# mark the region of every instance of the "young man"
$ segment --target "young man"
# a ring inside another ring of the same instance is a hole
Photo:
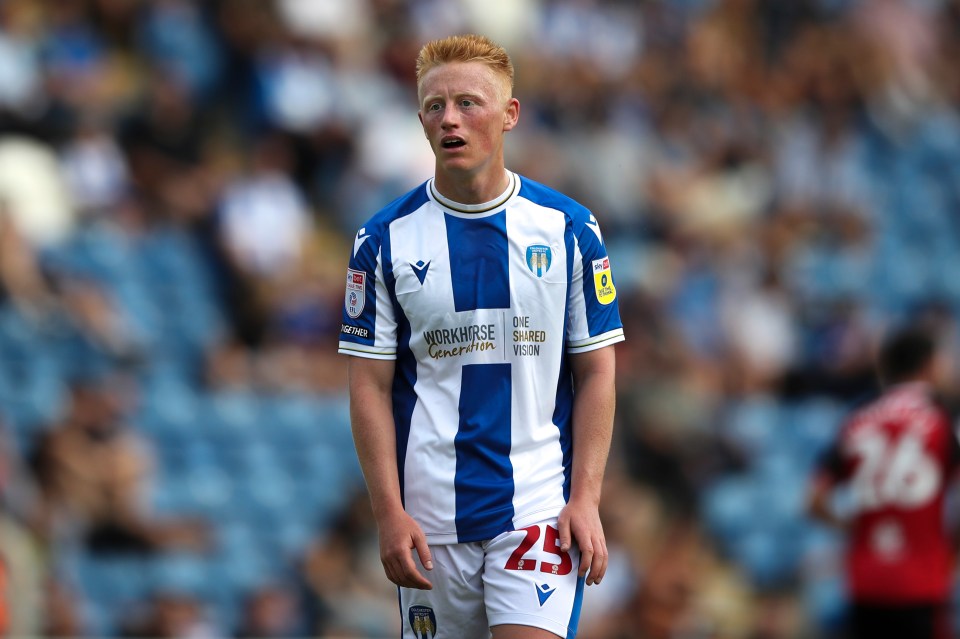
[[[855,639],[905,638],[918,639],[946,639],[952,636],[948,607],[953,581],[953,545],[945,527],[945,493],[960,459],[960,448],[951,415],[934,398],[934,387],[943,374],[933,335],[921,328],[911,327],[893,333],[884,343],[879,354],[879,372],[886,389],[878,399],[851,414],[813,482],[810,498],[810,513],[825,521],[849,529],[847,572],[851,601],[850,616],[851,636]],[[830,494],[839,483],[848,484],[855,510],[850,518],[841,518],[831,507]]]
[[[381,210],[356,235],[348,275],[339,351],[351,356],[349,377],[354,438],[380,533],[381,558],[388,578],[398,585],[405,638],[547,638],[575,636],[584,583],[600,583],[606,569],[607,551],[597,507],[610,442],[614,407],[614,349],[623,335],[608,256],[595,218],[575,201],[504,168],[504,135],[517,125],[521,105],[512,95],[513,66],[505,51],[485,38],[469,35],[429,42],[417,59],[419,118],[436,158],[435,177]]]

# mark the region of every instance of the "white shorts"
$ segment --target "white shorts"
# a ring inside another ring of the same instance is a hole
[[[421,565],[414,551],[414,558],[419,569],[433,585],[433,590],[399,589],[404,639],[485,639],[490,637],[490,628],[502,624],[514,624],[542,628],[561,637],[572,639],[576,635],[585,581],[578,576],[580,552],[575,543],[567,553],[561,553],[555,518],[546,522],[504,533],[489,541],[430,546],[434,568],[427,572]]]

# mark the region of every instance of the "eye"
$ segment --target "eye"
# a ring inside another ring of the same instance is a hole
[[[476,103],[473,100],[469,99],[462,99],[460,102],[460,106],[464,107],[468,107],[475,106]]]
[[[440,110],[441,106],[440,104],[435,102],[429,105],[428,104],[427,110],[435,112]]]

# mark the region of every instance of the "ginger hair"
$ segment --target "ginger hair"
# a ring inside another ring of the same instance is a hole
[[[426,73],[432,69],[447,63],[456,62],[480,62],[492,69],[505,80],[506,98],[511,97],[514,83],[514,68],[511,60],[505,49],[484,36],[472,34],[451,36],[429,42],[422,47],[416,61],[416,77],[418,90]]]

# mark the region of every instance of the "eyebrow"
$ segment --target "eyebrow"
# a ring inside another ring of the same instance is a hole
[[[453,100],[457,100],[467,98],[479,100],[483,100],[485,98],[480,93],[472,92],[462,92],[453,96]],[[438,94],[425,96],[421,101],[421,104],[425,104],[435,100],[441,99],[444,97]]]

